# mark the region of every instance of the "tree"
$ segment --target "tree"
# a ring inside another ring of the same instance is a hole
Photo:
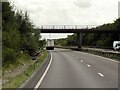
[[[101,33],[95,34],[85,34],[87,33],[83,34],[83,45],[88,46],[99,46],[112,47],[113,43],[113,41],[118,41],[119,39],[119,35],[120,37],[119,33],[118,31],[118,34],[99,34]],[[115,19],[114,23],[112,23],[104,24],[98,27],[97,27],[93,29],[105,30],[103,29],[110,30],[114,30],[112,29],[116,30],[120,30],[120,18],[116,20]],[[66,46],[67,46],[71,45],[69,46],[77,45],[77,36],[78,35],[74,34],[72,35],[71,35],[64,39],[59,39],[55,41],[57,41],[57,45],[58,44],[62,43],[67,42]]]
[[[9,3],[3,3],[2,6],[3,7],[2,12],[3,16],[2,14],[2,19],[3,23],[2,21],[3,29],[2,37],[3,51],[2,49],[3,55],[3,61],[11,60],[15,60],[16,55],[17,57],[17,52],[19,51],[20,37],[20,35],[17,29],[18,29],[17,26],[17,24],[15,16],[15,12],[11,10],[13,10],[13,7],[9,5],[11,4]]]
[[[2,17],[3,32],[2,36],[3,36],[2,40],[3,46],[3,51],[2,49],[3,57],[3,61],[4,63],[9,61],[11,62],[16,61],[19,54],[20,54],[20,53],[22,49],[23,53],[29,54],[30,56],[34,56],[38,49],[41,49],[43,44],[42,43],[40,48],[39,44],[41,43],[39,41],[41,37],[40,35],[40,31],[36,31],[34,30],[34,26],[31,20],[30,19],[28,14],[27,11],[24,13],[21,11],[14,11],[13,6],[12,4],[11,6],[9,2],[6,2],[2,4],[2,9],[3,7],[2,14],[3,14]]]

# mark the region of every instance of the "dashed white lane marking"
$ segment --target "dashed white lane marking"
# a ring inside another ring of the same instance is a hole
[[[83,62],[83,60],[79,61],[82,62]]]
[[[98,76],[99,74],[102,78],[103,77],[105,76],[101,73],[98,73]]]
[[[34,90],[37,90],[40,86],[48,71],[51,65],[53,59],[52,58],[52,52],[51,54],[51,58],[49,63],[44,73],[34,88]]]
[[[88,67],[91,67],[91,65],[87,64]]]
[[[79,52],[77,51],[78,54],[82,53],[85,54],[98,57],[104,59],[104,60],[108,60],[116,63],[120,63],[119,61],[116,61],[112,59],[105,57],[97,55],[92,54],[85,52],[87,53],[83,52]]]

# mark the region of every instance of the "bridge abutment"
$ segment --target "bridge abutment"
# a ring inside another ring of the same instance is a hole
[[[77,37],[78,45],[78,49],[82,49],[82,33],[77,33]]]

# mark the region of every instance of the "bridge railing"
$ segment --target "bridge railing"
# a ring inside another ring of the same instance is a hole
[[[40,29],[91,29],[97,27],[99,25],[42,25]]]

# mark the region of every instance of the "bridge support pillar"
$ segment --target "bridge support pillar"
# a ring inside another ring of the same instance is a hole
[[[77,33],[77,37],[78,45],[78,49],[82,49],[82,33]]]

